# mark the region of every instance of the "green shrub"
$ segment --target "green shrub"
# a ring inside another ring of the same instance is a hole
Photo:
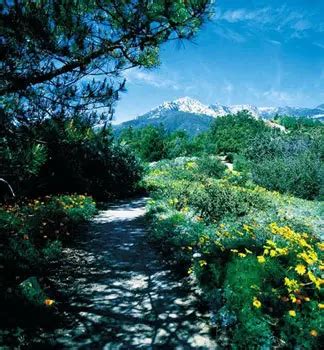
[[[223,177],[226,169],[226,167],[220,160],[215,157],[211,157],[206,156],[198,158],[197,163],[198,167],[197,171],[201,174],[208,176],[208,177],[219,178]]]
[[[216,153],[240,153],[249,146],[250,143],[258,134],[277,133],[267,126],[262,120],[258,120],[253,117],[245,110],[234,115],[230,115],[220,118],[216,118],[211,127],[210,132],[210,137],[214,143],[216,148]]]
[[[243,216],[247,214],[252,210],[259,209],[265,209],[269,203],[263,193],[256,190],[255,191],[230,185],[226,183],[210,183],[200,190],[193,191],[189,199],[189,201],[196,210],[205,218],[211,221],[220,221],[225,215],[236,216]]]
[[[252,177],[254,182],[261,186],[273,191],[295,195],[295,196],[307,199],[313,199],[319,196],[322,191],[321,186],[321,177],[323,174],[323,164],[315,157],[308,153],[304,153],[296,156],[286,157],[277,157],[273,159],[266,159],[257,163],[253,163],[252,168]]]
[[[323,170],[322,154],[323,138],[312,135],[304,134],[296,135],[283,135],[275,137],[267,136],[268,137],[261,136],[254,139],[250,146],[244,152],[245,158],[238,159],[235,165],[237,170],[251,171],[253,180],[257,184],[273,191],[277,191],[294,195],[302,198],[309,199],[320,198],[323,188],[323,182],[322,178]]]

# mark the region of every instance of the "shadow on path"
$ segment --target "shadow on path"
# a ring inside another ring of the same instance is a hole
[[[188,284],[176,278],[167,267],[163,266],[157,255],[145,240],[145,199],[119,202],[100,212],[89,226],[85,233],[80,236],[74,246],[64,250],[64,263],[62,269],[51,278],[69,301],[63,307],[70,322],[70,327],[58,329],[55,333],[55,338],[61,348],[86,349],[213,349],[217,348],[209,334],[208,317],[199,311],[198,302]]]

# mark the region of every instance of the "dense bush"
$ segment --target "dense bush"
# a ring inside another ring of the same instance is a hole
[[[323,176],[323,171],[321,163],[318,158],[309,153],[305,153],[294,157],[291,157],[268,159],[253,164],[253,180],[258,184],[268,189],[281,192],[282,193],[289,193],[302,198],[314,199],[319,196],[321,189],[321,176]]]
[[[3,177],[8,178],[18,194],[32,196],[60,193],[88,193],[100,199],[129,195],[135,191],[142,174],[142,168],[140,162],[127,147],[118,145],[114,142],[109,128],[94,130],[90,124],[81,118],[74,118],[70,120],[47,120],[28,129],[20,128],[15,131],[20,137],[6,137],[1,151]]]
[[[305,135],[285,135],[273,138],[261,136],[257,137],[245,151],[244,155],[248,161],[244,164],[242,161],[237,163],[239,170],[247,169],[251,171],[253,180],[258,184],[268,189],[278,191],[282,193],[289,193],[302,198],[311,199],[318,198],[323,192],[322,174],[323,174],[322,152],[321,148],[323,143],[320,139]]]
[[[275,121],[283,126],[287,129],[297,131],[302,131],[307,132],[313,129],[316,129],[322,127],[322,123],[321,121],[309,118],[301,117],[299,118],[287,116],[276,116]]]
[[[216,118],[212,125],[209,133],[211,139],[215,145],[215,149],[216,153],[238,153],[243,151],[257,135],[272,133],[276,133],[276,131],[268,127],[262,120],[258,120],[253,117],[245,110],[234,115],[230,115],[220,118]]]
[[[205,218],[211,221],[218,221],[226,215],[241,216],[248,214],[252,209],[263,209],[268,205],[267,200],[263,195],[262,191],[250,190],[226,184],[220,184],[211,182],[199,190],[199,189],[192,193],[188,200],[191,205]]]
[[[220,160],[215,157],[205,156],[197,158],[197,167],[198,165],[197,171],[201,174],[214,178],[220,178],[224,175],[226,168],[226,167]]]
[[[125,143],[135,152],[138,157],[147,162],[158,161],[164,159],[173,159],[178,157],[199,155],[203,154],[214,153],[214,148],[213,144],[209,147],[207,134],[200,134],[195,137],[191,137],[184,131],[167,132],[163,126],[164,125],[157,126],[149,125],[143,128],[133,129],[132,127],[122,130],[118,137],[119,141],[121,144]],[[211,147],[213,151],[209,151]]]

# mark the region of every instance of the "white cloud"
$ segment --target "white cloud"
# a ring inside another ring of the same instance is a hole
[[[269,13],[270,9],[268,8],[263,8],[253,11],[248,10],[243,8],[244,9],[228,10],[224,12],[223,13],[219,10],[216,15],[216,19],[220,19],[232,23],[243,21],[259,21],[262,19],[264,20],[269,18]]]
[[[223,23],[233,24],[236,23],[243,23],[251,30],[268,30],[280,32],[285,31],[288,37],[295,38],[305,37],[309,31],[320,32],[324,31],[324,24],[314,18],[315,14],[292,10],[292,8],[285,5],[276,8],[272,7],[264,7],[252,10],[244,8],[223,11],[218,6],[215,13],[216,25]],[[234,37],[233,33],[230,34]]]
[[[311,100],[311,96],[302,88],[298,89],[294,89],[293,91],[280,88],[272,87],[266,90],[258,89],[255,87],[250,86],[246,86],[246,90],[248,91],[250,96],[253,96],[256,104],[266,106],[293,106],[304,105],[304,101]]]
[[[169,88],[174,90],[178,90],[181,88],[177,82],[173,80],[164,78],[165,77],[160,76],[155,73],[149,71],[141,70],[137,69],[136,67],[125,72],[124,75],[128,83],[135,84],[144,84],[159,88]]]
[[[299,31],[303,31],[311,28],[312,26],[312,24],[307,20],[303,19],[298,21],[292,26],[295,30]]]
[[[281,45],[281,42],[276,40],[268,39],[268,42],[275,45]]]
[[[214,32],[219,36],[228,40],[235,41],[233,42],[241,43],[246,41],[246,38],[241,34],[229,28],[222,26],[218,25],[214,27]]]
[[[320,47],[320,48],[324,49],[324,44],[322,43],[316,42],[312,43],[316,46]]]

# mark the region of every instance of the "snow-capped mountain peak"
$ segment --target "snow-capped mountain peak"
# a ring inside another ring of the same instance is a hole
[[[264,119],[267,124],[271,127],[279,127],[276,123],[271,122],[271,119],[277,115],[287,115],[295,117],[305,117],[324,121],[324,104],[315,108],[273,107],[257,107],[253,105],[246,104],[236,105],[223,105],[216,103],[208,106],[197,100],[187,97],[183,97],[173,101],[165,102],[148,112],[134,119],[118,125],[115,128],[119,130],[132,126],[133,127],[140,128],[149,125],[159,125],[163,124],[167,131],[183,130],[186,131],[191,135],[195,135],[203,131],[208,130],[214,118],[220,117],[246,110],[254,117]]]
[[[211,108],[203,104],[199,101],[188,97],[183,97],[173,101],[165,102],[139,118],[145,117],[149,119],[155,119],[160,117],[162,113],[169,111],[175,111],[194,114],[211,116],[216,117],[219,115]]]
[[[252,116],[256,118],[269,119],[273,117],[277,114],[284,115],[288,115],[298,117],[322,117],[324,107],[324,103],[315,108],[284,107],[258,107],[250,104],[224,105],[217,103],[208,106],[197,100],[187,97],[183,97],[172,101],[165,102],[153,109],[149,112],[137,118],[154,119],[159,118],[169,112],[179,112],[215,117],[224,116],[230,114],[235,114],[244,110],[248,111]]]

